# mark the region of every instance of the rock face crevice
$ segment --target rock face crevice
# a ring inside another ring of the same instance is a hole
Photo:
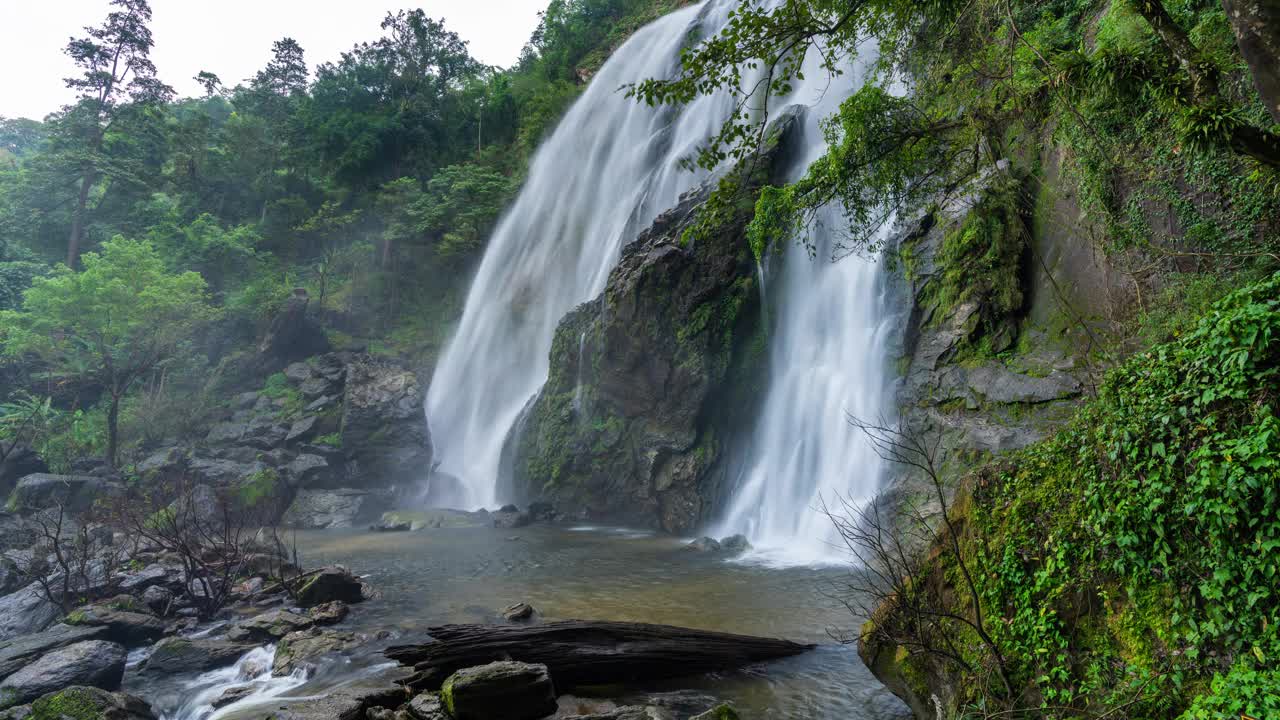
[[[721,493],[727,466],[727,440],[755,407],[766,359],[763,320],[754,256],[744,237],[760,187],[778,180],[786,162],[786,142],[798,125],[799,111],[788,110],[775,121],[766,146],[750,169],[731,171],[738,193],[712,224],[701,223],[696,238],[686,231],[697,222],[712,190],[709,184],[688,194],[625,248],[603,294],[569,313],[560,324],[553,342],[550,377],[506,442],[511,490],[523,502],[549,502],[564,516],[658,527],[671,532],[688,532],[711,515]]]

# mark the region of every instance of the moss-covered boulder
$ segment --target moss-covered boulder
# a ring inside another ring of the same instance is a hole
[[[30,707],[30,715],[26,716],[27,720],[155,720],[155,716],[148,704],[140,698],[123,693],[113,693],[93,687],[73,686],[40,697]]]
[[[784,112],[755,165],[729,172],[714,197],[708,185],[688,195],[625,248],[602,296],[574,310],[561,322],[552,345],[549,380],[513,430],[506,453],[513,495],[527,501],[549,501],[562,516],[625,522],[685,533],[712,514],[725,473],[724,442],[750,417],[758,402],[765,359],[765,331],[755,257],[745,237],[745,225],[753,218],[755,198],[764,184],[775,181],[785,160],[782,148],[799,115]]]
[[[457,671],[444,682],[441,691],[441,702],[454,720],[536,720],[555,712],[557,708],[554,689],[546,665],[501,661]]]

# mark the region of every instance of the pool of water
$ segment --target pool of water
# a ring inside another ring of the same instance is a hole
[[[543,620],[590,619],[662,623],[711,630],[778,637],[820,644],[816,650],[794,658],[735,671],[629,688],[621,699],[639,702],[656,693],[693,693],[735,703],[745,718],[875,720],[910,717],[909,711],[868,672],[853,648],[833,641],[832,635],[860,624],[833,595],[849,571],[831,567],[774,569],[687,550],[678,538],[618,528],[536,526],[514,530],[483,528],[432,529],[408,533],[374,533],[354,530],[298,533],[297,542],[305,566],[339,563],[366,577],[381,596],[354,608],[344,628],[371,634],[387,629],[394,634],[391,644],[421,639],[429,626],[461,622],[501,622],[499,610],[518,601],[533,604]],[[387,641],[349,659],[324,665],[311,680],[273,691],[271,706],[312,697],[353,678],[375,681],[394,672],[377,652]],[[217,680],[216,673],[149,692],[168,718],[209,718],[210,712],[196,710],[190,700]],[[256,717],[263,706],[228,707],[213,717]]]

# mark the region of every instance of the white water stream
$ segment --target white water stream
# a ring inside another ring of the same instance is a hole
[[[734,98],[726,93],[700,98],[680,110],[642,107],[618,89],[630,82],[673,75],[688,37],[709,37],[723,27],[737,0],[711,0],[671,14],[639,31],[615,53],[536,154],[522,192],[495,231],[470,291],[460,325],[436,368],[425,406],[441,470],[461,478],[467,496],[448,499],[464,507],[493,507],[509,499],[498,496],[500,456],[507,433],[548,376],[548,357],[557,325],[568,311],[600,294],[624,244],[707,175],[682,170],[678,162],[714,134],[732,111]],[[818,258],[810,259],[801,247],[790,248],[776,293],[779,317],[772,343],[773,380],[740,486],[721,527],[746,533],[771,559],[809,564],[833,556],[828,520],[816,509],[820,501],[837,493],[859,499],[874,493],[879,463],[846,423],[846,414],[875,415],[883,385],[874,264],[855,257],[830,264],[831,233],[817,227]],[[805,131],[806,161],[797,164],[797,174],[824,150],[818,121],[832,112],[861,75],[860,66],[833,81],[812,60],[790,96],[776,99],[773,109],[796,103],[810,106]]]

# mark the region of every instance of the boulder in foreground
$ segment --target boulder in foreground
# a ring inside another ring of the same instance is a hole
[[[74,644],[49,653],[0,681],[0,707],[9,707],[33,701],[48,693],[55,692],[74,685],[92,686],[112,691],[119,687],[125,669],[126,653],[124,647],[116,643],[99,640],[91,640]]]
[[[537,720],[555,712],[557,707],[553,685],[546,665],[508,661],[499,661],[485,665],[463,669],[452,674],[443,684],[440,697],[445,708],[455,720]]]

